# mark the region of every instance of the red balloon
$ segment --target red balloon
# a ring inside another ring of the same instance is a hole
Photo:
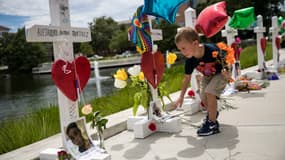
[[[55,62],[52,66],[52,70],[51,75],[52,73],[52,78],[57,87],[61,90],[63,94],[71,100],[76,101],[78,97],[77,94],[76,85],[76,81],[79,82],[80,90],[81,92],[83,88],[84,88],[88,81],[90,77],[90,72],[91,72],[90,68],[90,64],[88,59],[82,56],[81,56],[77,58],[72,62],[65,61],[60,59]]]
[[[196,22],[195,28],[198,33],[202,33],[203,34],[208,38],[213,36],[218,32],[224,27],[228,20],[228,16],[226,12],[226,2],[224,1],[220,2],[219,2],[205,8],[199,15]]]

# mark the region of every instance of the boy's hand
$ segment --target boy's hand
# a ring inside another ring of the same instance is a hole
[[[231,76],[231,72],[227,71],[229,70],[223,69],[221,73],[229,82],[233,82],[233,80]]]
[[[174,108],[181,108],[181,107],[183,103],[184,98],[183,97],[179,97],[173,105]]]

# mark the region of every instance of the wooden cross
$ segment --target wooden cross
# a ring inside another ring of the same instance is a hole
[[[43,25],[35,25],[30,28],[26,30],[26,38],[28,42],[53,42],[53,48],[55,61],[59,59],[71,62],[74,60],[73,47],[73,42],[86,42],[91,41],[91,36],[90,29],[86,28],[72,28],[70,24],[70,14],[69,9],[68,0],[49,0],[50,13],[51,21],[51,25],[47,26]],[[64,127],[65,127],[71,122],[76,121],[79,117],[78,109],[78,105],[77,101],[72,101],[65,96],[58,88],[57,90],[60,115],[61,126],[61,130],[63,138],[63,143],[64,147],[66,147],[64,135],[65,133]]]
[[[254,29],[255,34],[256,32],[257,46],[258,62],[258,69],[262,70],[261,71],[265,69],[264,62],[265,62],[264,59],[264,55],[261,45],[261,40],[264,36],[263,34],[265,31],[265,27],[263,27],[263,17],[260,15],[258,15],[257,18],[257,25]]]

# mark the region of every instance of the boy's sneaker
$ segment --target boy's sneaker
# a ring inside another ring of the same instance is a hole
[[[200,129],[199,128],[197,132],[198,136],[207,136],[219,133],[220,132],[219,129],[218,121],[214,122],[213,122],[209,120],[208,119],[205,123],[203,123],[202,127]]]
[[[207,123],[205,122],[209,120],[209,116],[208,112],[205,119],[203,119],[203,124],[202,125],[205,123]],[[219,113],[219,111],[217,111],[216,115],[216,119],[218,119]],[[218,122],[218,126],[219,128],[219,124]]]

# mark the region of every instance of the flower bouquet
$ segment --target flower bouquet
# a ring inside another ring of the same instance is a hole
[[[149,111],[149,105],[152,99],[151,92],[151,87],[147,81],[145,79],[144,74],[141,70],[141,67],[138,65],[134,65],[133,67],[129,68],[127,72],[126,72],[124,68],[120,69],[117,70],[115,75],[114,76],[115,80],[114,85],[117,88],[124,88],[127,86],[128,82],[130,83],[129,87],[137,90],[137,91],[134,95],[133,111],[133,115],[135,116],[140,105],[144,107],[145,110]],[[158,88],[158,96],[162,103],[163,109],[165,108],[165,104],[162,96],[166,96],[170,101],[172,101],[167,90],[165,89],[167,84],[163,83],[159,83]],[[159,108],[155,105],[154,104],[153,113],[157,116],[161,116],[161,113]],[[129,75],[127,73],[128,71]]]

